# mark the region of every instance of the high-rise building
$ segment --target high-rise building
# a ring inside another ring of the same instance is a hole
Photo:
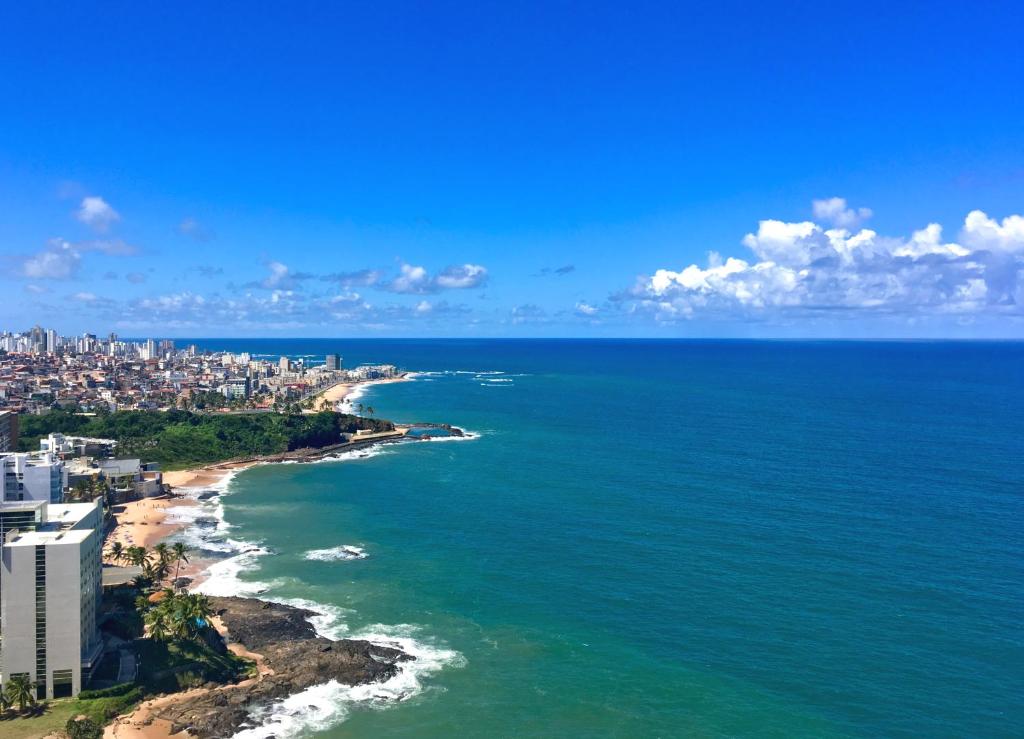
[[[291,371],[291,363],[288,357],[282,356],[279,361],[279,368],[281,373],[286,373]]]
[[[58,346],[58,337],[56,331],[52,329],[46,330],[46,352],[51,353],[56,353]]]
[[[156,358],[157,349],[156,348],[156,342],[152,339],[146,339],[143,357],[144,360],[150,360]]]
[[[17,448],[19,425],[17,414],[11,411],[0,411],[0,452],[15,452]]]
[[[338,370],[342,368],[342,363],[340,355],[336,353],[326,354],[326,369],[331,370]]]
[[[67,474],[63,461],[50,452],[34,452],[32,453],[8,453],[0,454],[0,501],[6,502],[21,501],[43,501],[53,503],[61,503],[67,480]]]
[[[44,502],[0,503],[0,535],[2,539],[0,562],[0,684],[22,674],[35,686],[37,699],[75,696],[102,656],[103,644],[97,624],[102,594],[101,547],[102,508],[99,498],[92,503],[54,505]]]

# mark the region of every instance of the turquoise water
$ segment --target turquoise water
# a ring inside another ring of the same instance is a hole
[[[377,694],[325,690],[278,709],[278,737],[299,730],[329,737],[664,736],[1007,736],[1024,732],[1024,527],[1024,344],[717,342],[297,341],[205,340],[206,347],[299,355],[342,351],[348,363],[387,360],[424,373],[412,382],[374,387],[360,400],[391,420],[450,422],[479,434],[472,440],[415,442],[328,464],[263,466],[237,475],[223,501],[231,539],[265,547],[218,573],[219,582],[267,590],[266,597],[318,604],[328,633],[410,639],[432,666]],[[360,548],[365,559],[328,551],[344,545]]]

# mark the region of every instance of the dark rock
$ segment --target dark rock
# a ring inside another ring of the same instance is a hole
[[[221,618],[230,640],[261,656],[273,673],[252,681],[203,693],[161,708],[157,717],[169,720],[178,732],[186,727],[192,735],[200,739],[230,737],[249,720],[252,708],[269,704],[313,686],[333,680],[350,685],[384,681],[397,674],[397,663],[414,658],[398,650],[358,640],[335,641],[318,636],[307,619],[315,614],[308,610],[246,598],[211,598],[214,612]]]

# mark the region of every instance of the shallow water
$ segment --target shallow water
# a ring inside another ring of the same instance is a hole
[[[316,730],[326,736],[742,736],[1013,735],[1024,725],[1024,587],[1021,529],[1024,445],[1024,348],[1021,344],[706,342],[204,340],[206,347],[299,355],[342,351],[347,363],[389,361],[420,372],[412,382],[372,387],[361,400],[383,417],[410,422],[450,422],[479,434],[477,439],[412,442],[333,462],[258,467],[235,476],[224,499],[206,505],[230,524],[215,544],[236,555],[217,564],[209,586],[319,607],[318,628],[328,634],[386,639],[418,652],[420,663],[387,686],[324,686],[267,711],[271,724],[250,734],[287,736]]]

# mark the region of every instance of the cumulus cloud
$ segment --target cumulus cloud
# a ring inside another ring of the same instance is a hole
[[[57,238],[50,241],[44,250],[36,254],[23,258],[21,269],[23,276],[33,279],[68,279],[75,275],[81,266],[81,254],[75,246],[65,240]]]
[[[269,290],[290,290],[295,288],[299,282],[313,278],[311,274],[291,271],[288,266],[279,261],[271,260],[266,265],[269,271],[268,276],[261,281],[245,283],[244,288],[261,288]]]
[[[576,303],[575,308],[576,314],[586,317],[594,317],[598,312],[598,308],[585,302],[581,301]]]
[[[107,231],[112,224],[120,220],[120,214],[101,197],[97,196],[88,196],[83,198],[75,215],[79,221],[102,233]]]
[[[97,297],[94,293],[85,291],[81,291],[76,293],[71,296],[74,300],[87,303],[96,301]]]
[[[868,208],[861,208],[855,209],[848,207],[847,202],[844,198],[834,197],[828,199],[814,200],[812,204],[813,215],[817,220],[827,222],[838,228],[855,228],[865,221],[871,218],[873,214],[872,210]]]
[[[454,289],[468,289],[482,286],[486,283],[488,275],[486,268],[480,265],[468,264],[449,266],[435,275],[430,275],[424,267],[407,264],[401,264],[399,275],[392,280],[379,283],[378,287],[391,292],[405,294],[427,294]]]
[[[794,223],[771,220],[761,221],[757,232],[748,234],[742,241],[755,258],[723,257],[711,252],[706,266],[690,265],[680,270],[662,269],[639,279],[635,287],[612,298],[632,311],[650,312],[659,320],[678,320],[697,316],[729,318],[840,311],[855,313],[872,312],[901,315],[994,313],[1024,315],[1024,217],[1012,215],[999,222],[980,211],[972,211],[965,220],[957,243],[945,240],[940,224],[930,224],[907,237],[886,237],[868,229],[829,228],[810,221]],[[842,219],[846,202],[815,210]]]

